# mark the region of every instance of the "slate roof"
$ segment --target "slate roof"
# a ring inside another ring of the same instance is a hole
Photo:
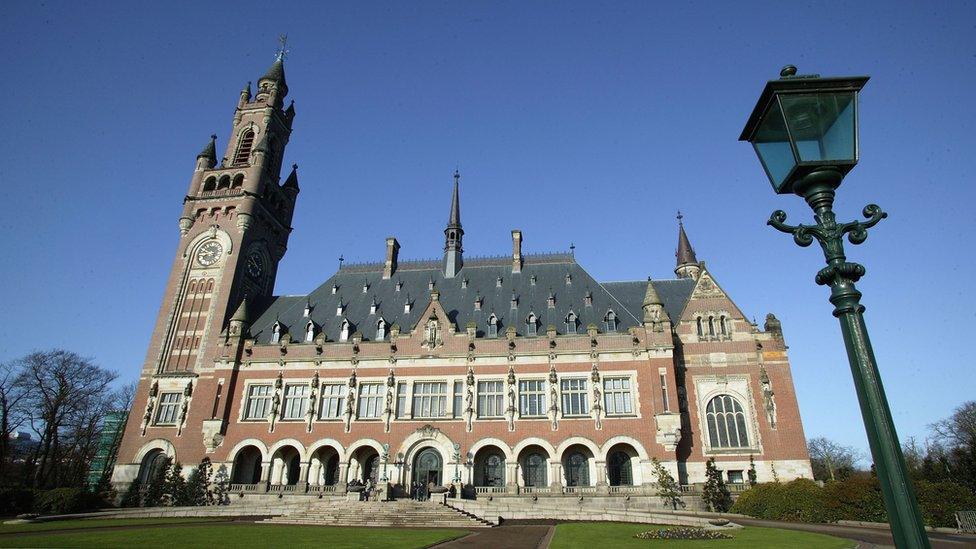
[[[501,338],[508,326],[514,326],[518,335],[526,335],[526,320],[531,313],[535,315],[540,336],[552,324],[560,335],[567,333],[566,319],[571,311],[578,317],[577,333],[584,333],[588,324],[595,324],[601,333],[606,332],[605,315],[612,309],[617,319],[617,332],[625,333],[629,327],[642,325],[642,305],[647,281],[599,283],[582,268],[571,254],[525,255],[521,273],[512,273],[511,256],[466,259],[463,268],[455,278],[444,278],[441,261],[432,260],[400,262],[391,279],[382,280],[383,263],[344,266],[307,296],[281,296],[248,303],[249,311],[259,312],[249,330],[258,343],[269,343],[273,324],[279,320],[294,341],[304,340],[305,325],[310,319],[325,333],[329,341],[338,341],[343,319],[350,321],[350,334],[358,330],[366,341],[374,340],[379,319],[387,321],[387,339],[390,325],[398,324],[405,333],[415,326],[430,300],[430,282],[439,292],[441,305],[460,332],[472,321],[476,323],[479,337],[487,335],[489,317],[494,314],[498,321],[498,334]],[[672,319],[678,319],[695,284],[692,279],[653,281],[655,289]],[[303,317],[306,303],[311,305],[310,318]],[[547,301],[551,291],[556,300],[551,309]],[[475,299],[480,296],[483,300],[480,310],[475,309]],[[592,305],[585,305],[585,295],[592,293]],[[413,303],[409,313],[404,313],[404,303]],[[375,298],[376,312],[370,315],[370,307]],[[336,315],[341,300],[342,314]],[[512,308],[513,295],[518,304]]]

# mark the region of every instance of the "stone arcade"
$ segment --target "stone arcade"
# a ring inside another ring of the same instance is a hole
[[[476,259],[464,257],[458,173],[454,179],[442,261],[402,261],[397,239],[387,238],[384,262],[343,266],[307,296],[273,296],[277,267],[284,254],[299,189],[296,165],[280,185],[281,165],[295,115],[294,103],[288,105],[283,60],[279,58],[259,81],[254,96],[249,84],[240,94],[224,159],[218,160],[215,135],[198,156],[179,222],[179,244],[112,479],[120,490],[138,477],[146,479],[166,454],[190,469],[205,457],[229,469],[235,492],[301,494],[343,492],[349,480],[372,478],[394,494],[412,482],[465,485],[466,491],[502,497],[654,494],[652,458],[660,460],[684,486],[704,482],[705,461],[713,456],[731,484],[744,483],[752,458],[760,481],[812,476],[781,327],[771,313],[762,329],[747,319],[695,254],[679,217],[676,279],[602,283],[593,279],[571,254],[523,254],[523,234],[512,229],[512,254]]]

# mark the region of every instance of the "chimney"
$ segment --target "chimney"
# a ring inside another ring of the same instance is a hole
[[[385,263],[383,275],[383,279],[389,279],[396,270],[398,254],[400,246],[395,237],[388,237],[386,240],[386,250]]]
[[[512,273],[520,273],[522,267],[523,261],[521,249],[522,237],[522,232],[516,228],[511,231],[512,236],[513,250],[513,254]]]

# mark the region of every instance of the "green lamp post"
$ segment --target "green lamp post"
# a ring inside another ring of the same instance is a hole
[[[876,204],[867,205],[862,212],[867,221],[837,223],[832,207],[836,190],[858,159],[857,97],[869,77],[822,78],[818,75],[797,75],[795,66],[787,66],[781,72],[781,78],[767,83],[739,139],[752,144],[776,193],[801,195],[813,210],[816,225],[786,225],[786,212],[777,209],[767,223],[782,232],[792,234],[797,245],[807,247],[816,239],[823,250],[827,266],[816,274],[816,283],[831,287],[830,301],[834,306],[833,315],[839,319],[871,450],[884,498],[895,543],[898,547],[927,548],[929,543],[901,450],[864,320],[860,293],[854,285],[866,272],[863,266],[846,260],[843,242],[845,234],[852,244],[860,244],[867,239],[867,230],[887,216]]]

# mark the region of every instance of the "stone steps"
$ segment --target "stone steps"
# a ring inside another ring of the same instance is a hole
[[[293,524],[343,526],[388,527],[484,528],[494,526],[491,522],[482,519],[471,513],[442,504],[407,501],[394,501],[390,502],[359,502],[315,503],[307,508],[261,521],[272,524]]]

